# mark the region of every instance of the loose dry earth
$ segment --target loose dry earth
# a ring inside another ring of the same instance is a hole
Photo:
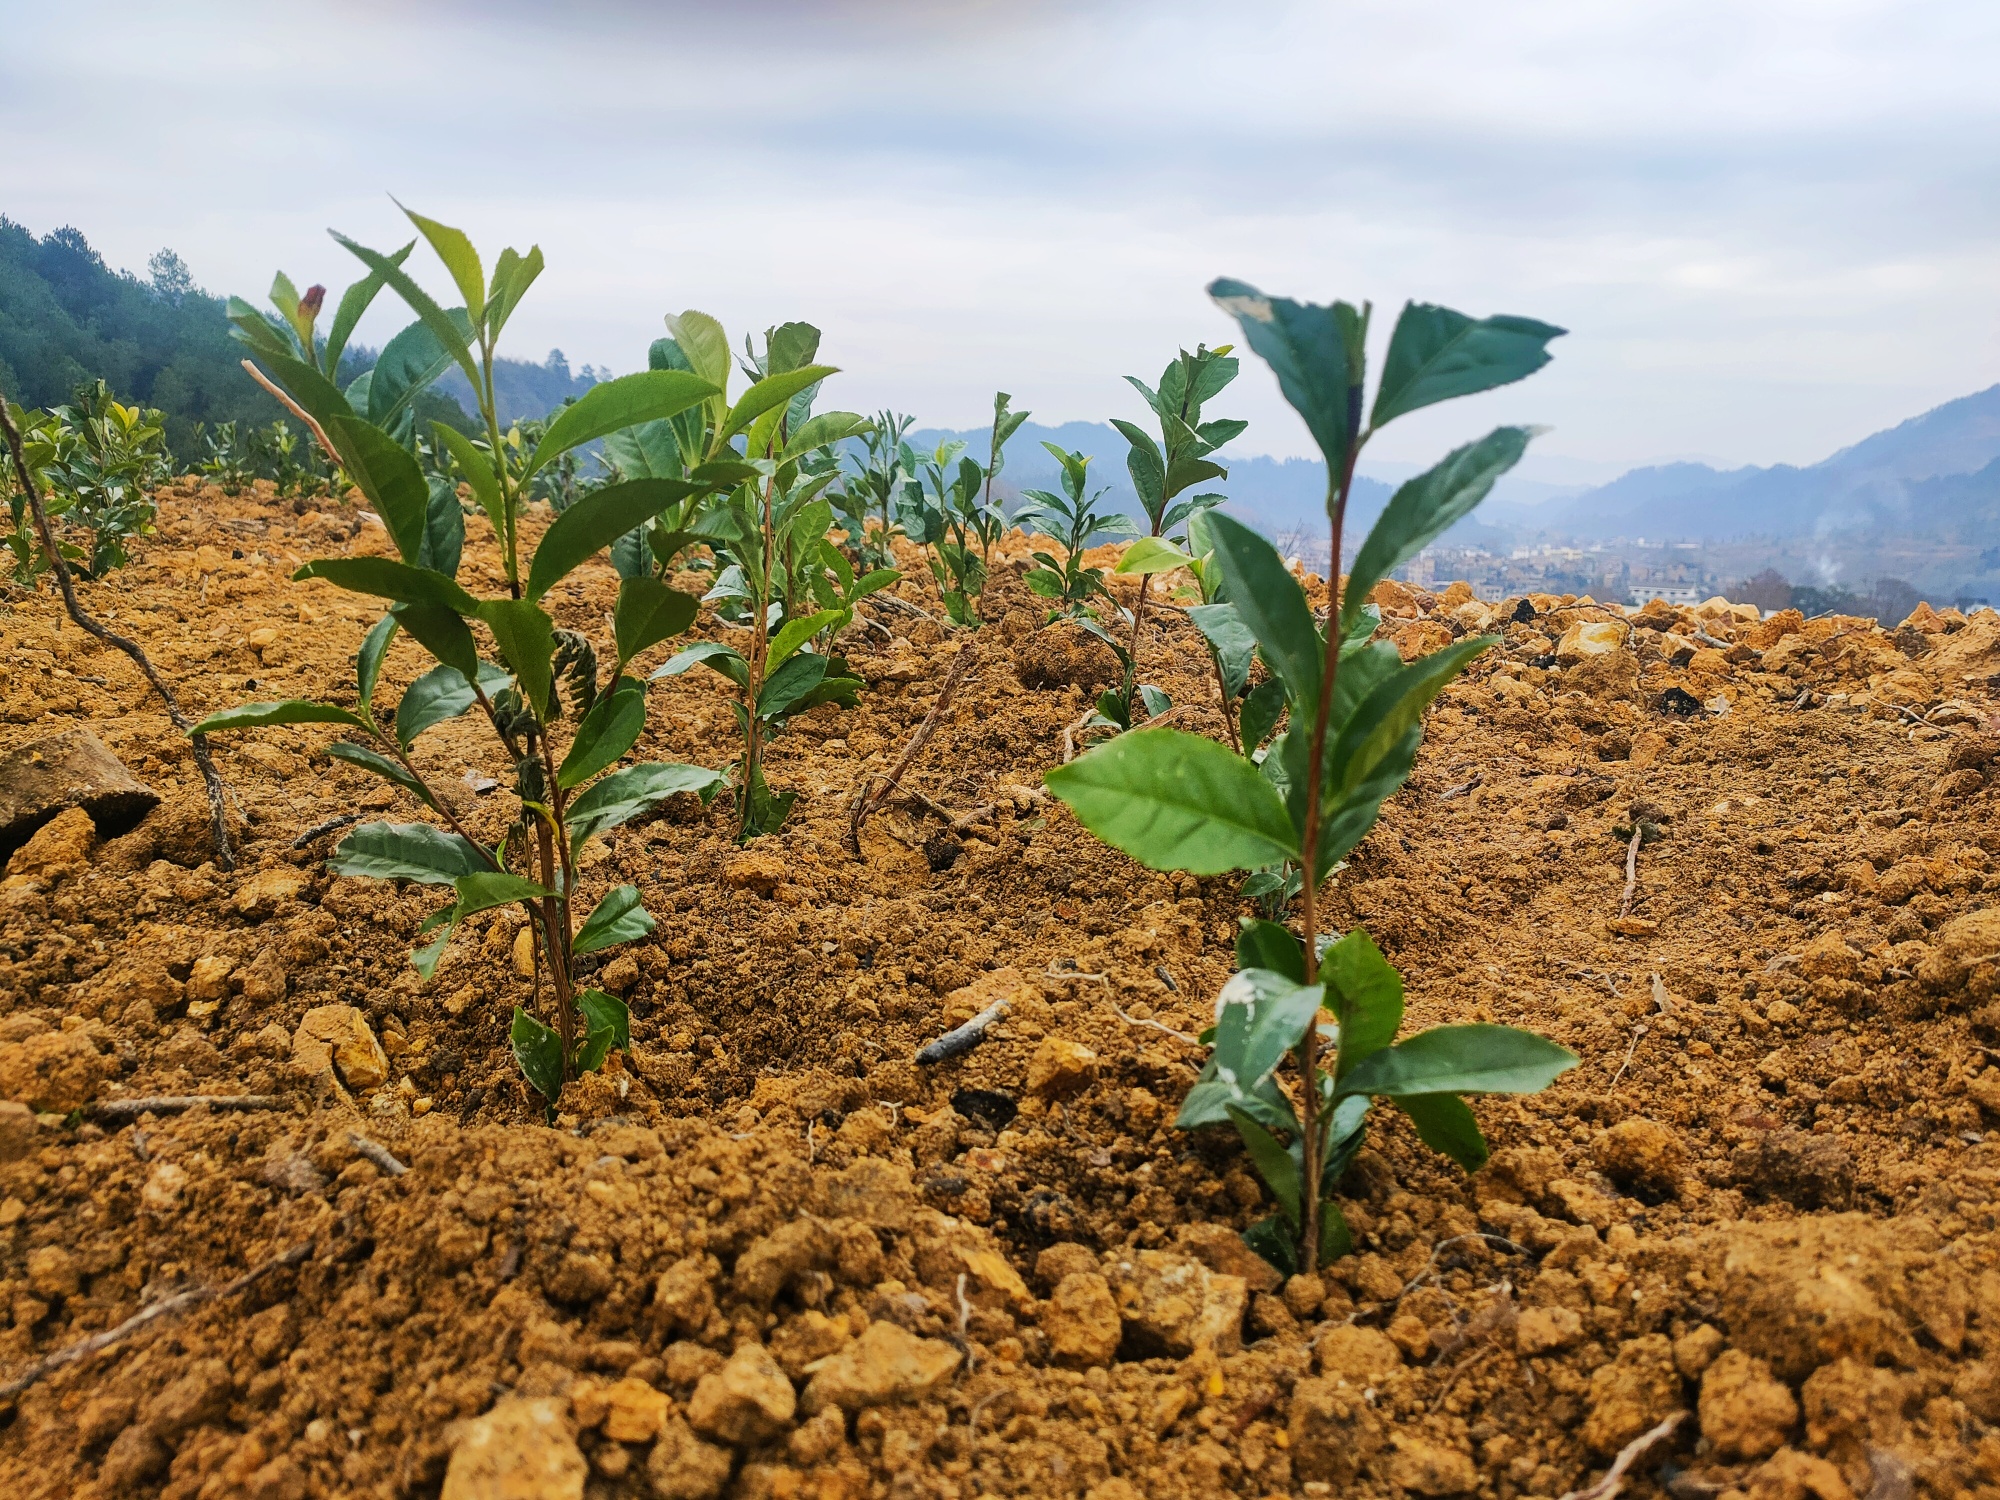
[[[1630,1494],[1782,1500],[2000,1494],[2000,873],[1990,681],[2000,668],[2000,619],[1921,613],[1904,626],[1511,600],[1497,610],[1506,641],[1442,700],[1416,775],[1338,882],[1336,922],[1364,922],[1407,976],[1414,1024],[1486,1018],[1543,1029],[1585,1060],[1544,1097],[1478,1105],[1496,1158],[1470,1181],[1386,1116],[1342,1189],[1362,1253],[1282,1287],[1232,1233],[1266,1209],[1234,1143],[1170,1128],[1244,906],[1233,881],[1155,876],[1096,843],[1037,788],[1110,660],[1039,609],[1003,569],[988,630],[967,638],[900,610],[843,643],[869,685],[859,712],[817,711],[777,745],[771,780],[805,793],[784,833],[739,850],[721,811],[679,806],[602,844],[585,892],[636,881],[660,927],[596,977],[632,1003],[636,1052],[569,1094],[560,1128],[544,1128],[505,1049],[507,1014],[525,996],[512,913],[475,921],[429,986],[404,956],[440,893],[329,878],[319,824],[343,813],[412,817],[306,727],[217,741],[240,819],[240,868],[216,868],[190,757],[127,662],[70,628],[49,595],[13,595],[0,619],[0,752],[85,726],[165,800],[129,831],[67,811],[10,854],[1,905],[0,1381],[180,1290],[222,1284],[298,1246],[298,1260],[53,1372],[4,1405],[0,1491],[12,1496],[830,1496],[1563,1495],[1663,1418],[1685,1418],[1632,1469]],[[302,557],[385,546],[354,514],[180,486],[144,559],[87,595],[205,711],[248,699],[349,694],[366,602],[288,576]],[[848,795],[923,719],[957,650],[975,663],[910,783],[968,826],[902,805],[870,822],[859,862],[842,847]],[[723,764],[733,723],[716,679],[656,685],[644,756]],[[473,787],[505,770],[468,719],[427,735],[420,758],[483,835],[498,835],[503,797]],[[1385,586],[1386,625],[1409,655],[1489,622],[1462,586],[1436,597]],[[1185,726],[1222,733],[1198,640],[1175,615],[1149,646]],[[280,1094],[283,1109],[90,1121],[120,1097]],[[1003,995],[1012,1012],[965,1058],[923,1069],[916,1048]],[[553,599],[561,624],[601,634],[615,579],[592,565]],[[1649,827],[1628,914],[1619,915],[1633,826]],[[473,587],[497,587],[492,547],[472,539]],[[387,674],[399,686],[422,664],[399,642]],[[392,1176],[356,1140],[410,1165]]]

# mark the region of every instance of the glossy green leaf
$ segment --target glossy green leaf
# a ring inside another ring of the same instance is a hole
[[[797,457],[819,448],[851,439],[872,430],[872,425],[867,418],[852,412],[828,412],[813,416],[787,437],[784,453],[787,458]]]
[[[1188,566],[1191,560],[1183,550],[1164,538],[1147,536],[1140,538],[1127,547],[1114,571],[1119,574],[1152,574],[1170,571]]]
[[[387,614],[372,627],[364,639],[356,657],[358,700],[364,713],[370,710],[374,693],[388,649],[398,628],[397,618],[392,614]]]
[[[730,409],[714,440],[720,444],[744,430],[760,417],[785,405],[796,395],[839,371],[836,367],[814,364],[765,377],[749,387]]]
[[[359,768],[403,790],[424,805],[436,808],[436,802],[421,780],[400,763],[366,746],[346,741],[337,741],[326,747],[330,756]]]
[[[644,422],[667,418],[697,405],[714,393],[714,387],[697,376],[674,370],[648,370],[598,383],[572,404],[554,413],[526,466],[524,477],[531,476],[560,454],[618,430]]]
[[[529,289],[545,267],[545,260],[538,246],[532,246],[526,257],[518,256],[511,248],[503,251],[493,273],[487,299],[486,321],[490,336],[497,337]]]
[[[1476,320],[1453,310],[1429,304],[1405,303],[1391,337],[1371,417],[1372,425],[1379,428],[1396,417],[1428,405],[1513,383],[1537,371],[1551,360],[1545,346],[1566,330],[1523,317],[1499,316]]]
[[[245,704],[210,715],[190,728],[189,735],[204,734],[247,728],[313,723],[330,723],[365,728],[365,722],[352,712],[335,706],[302,700]]]
[[[1217,998],[1213,1051],[1219,1080],[1247,1094],[1266,1081],[1316,1021],[1325,999],[1322,985],[1302,985],[1276,969],[1241,969],[1226,982]]]
[[[1490,1151],[1471,1109],[1460,1097],[1450,1093],[1435,1093],[1394,1097],[1391,1102],[1410,1118],[1425,1144],[1449,1157],[1468,1172],[1477,1172],[1487,1163]]]
[[[570,748],[558,770],[558,785],[566,790],[579,785],[616,763],[637,741],[645,725],[645,699],[643,687],[631,678],[624,678],[615,690],[601,695],[580,722]]]
[[[426,920],[420,927],[419,935],[442,925],[442,929],[434,940],[411,952],[410,960],[423,980],[428,981],[432,978],[455,932],[455,924],[452,920],[452,909],[447,909]]]
[[[1316,705],[1322,675],[1324,646],[1302,588],[1270,542],[1232,517],[1211,512],[1209,522],[1217,559],[1227,580],[1229,596],[1275,672],[1304,710]]]
[[[1409,731],[1417,726],[1425,708],[1470,661],[1497,642],[1497,636],[1472,637],[1413,661],[1372,691],[1342,728],[1338,743],[1330,749],[1329,764],[1336,796],[1342,796],[1369,778]]]
[[[756,708],[759,717],[768,720],[782,718],[799,706],[806,697],[821,685],[828,675],[829,662],[826,657],[807,653],[795,655],[770,672],[759,691]]]
[[[836,610],[825,610],[787,620],[770,642],[767,649],[766,662],[766,674],[772,672],[815,636],[840,619],[841,612]]]
[[[1298,1273],[1296,1227],[1287,1223],[1282,1215],[1273,1215],[1251,1225],[1240,1233],[1242,1240],[1249,1248],[1287,1279]]]
[[[1355,1252],[1355,1242],[1350,1226],[1338,1203],[1328,1194],[1323,1194],[1321,1201],[1321,1227],[1318,1264],[1323,1267]]]
[[[361,418],[335,416],[326,421],[327,430],[340,452],[344,467],[379,513],[405,562],[417,565],[431,496],[417,459],[380,428]]]
[[[337,874],[378,879],[404,879],[426,884],[452,885],[459,877],[490,869],[490,863],[476,846],[461,836],[429,824],[370,823],[355,828],[339,844],[327,864]]]
[[[1516,1028],[1487,1023],[1437,1027],[1373,1054],[1348,1072],[1336,1085],[1340,1095],[1403,1096],[1417,1094],[1520,1094],[1537,1092],[1579,1063],[1576,1055],[1541,1036]]]
[[[1244,920],[1235,945],[1238,968],[1242,970],[1268,970],[1282,975],[1296,985],[1305,984],[1303,948],[1297,937],[1286,928],[1276,923],[1259,919]]]
[[[1400,486],[1369,533],[1357,555],[1343,597],[1343,628],[1352,628],[1376,584],[1469,513],[1486,498],[1496,480],[1519,461],[1534,433],[1532,428],[1501,427],[1476,442],[1456,449],[1437,465]]]
[[[427,324],[417,318],[386,343],[369,374],[364,413],[369,421],[386,430],[392,430],[401,414],[413,407],[417,397],[430,387],[453,362],[453,353],[442,345]]]
[[[678,653],[651,674],[652,680],[681,675],[698,665],[705,665],[742,687],[748,684],[748,664],[739,652],[722,642],[704,641],[689,647]]]
[[[540,600],[554,584],[612,542],[692,495],[703,493],[700,486],[673,479],[638,479],[610,485],[586,494],[557,516],[537,546],[527,582],[527,597]]]
[[[469,437],[446,424],[433,422],[433,434],[449,451],[462,472],[475,500],[486,513],[494,528],[496,537],[506,535],[508,521],[499,481],[491,458],[474,445]]]
[[[456,485],[440,476],[427,476],[428,503],[423,534],[416,560],[418,565],[454,579],[461,563],[464,538],[464,514],[458,499]]]
[[[1388,963],[1366,932],[1357,927],[1331,946],[1322,958],[1319,974],[1341,1026],[1337,1076],[1344,1076],[1367,1057],[1392,1044],[1401,1026],[1404,1012],[1404,992],[1400,974]]]
[[[1190,620],[1201,633],[1221,664],[1224,682],[1231,697],[1239,696],[1245,688],[1256,650],[1256,640],[1233,603],[1215,603],[1191,607],[1187,612]]]
[[[1343,473],[1349,447],[1359,426],[1365,316],[1349,304],[1317,305],[1269,296],[1244,283],[1220,278],[1207,288],[1211,297],[1236,319],[1252,349],[1270,365],[1289,404],[1304,418],[1333,476]]]
[[[485,276],[478,254],[463,231],[418,214],[405,207],[403,211],[428,242],[446,268],[465,303],[466,310],[475,326],[482,320],[486,294]]]
[[[601,1066],[613,1047],[630,1053],[629,1012],[623,1002],[601,990],[589,989],[578,995],[576,1003],[586,1023],[585,1039],[578,1052],[577,1070],[581,1073],[595,1072]]]
[[[330,325],[322,355],[328,373],[337,375],[342,356],[354,329],[384,284],[382,277],[372,271],[345,290]],[[414,239],[386,258],[393,264],[401,266],[414,248]]]
[[[561,1095],[565,1072],[561,1040],[558,1033],[535,1019],[518,1006],[514,1009],[510,1037],[512,1049],[522,1073],[553,1111]]]
[[[1254,687],[1245,698],[1239,716],[1239,732],[1246,756],[1255,751],[1274,730],[1287,709],[1287,698],[1282,680],[1272,677]]]
[[[629,578],[622,582],[613,618],[614,632],[621,665],[655,644],[682,633],[692,624],[699,610],[699,601],[693,596],[670,587],[649,576]]]
[[[545,721],[550,711],[554,646],[553,623],[549,615],[529,599],[488,600],[478,606],[478,614],[492,632],[498,651],[515,676],[523,698],[539,721]]]
[[[456,920],[499,906],[537,901],[552,894],[542,886],[507,871],[483,869],[458,877],[453,883],[458,895]]]
[[[580,956],[617,944],[636,940],[655,928],[655,920],[644,909],[638,889],[630,884],[619,886],[606,894],[591,912],[572,943],[572,951]]]
[[[330,231],[334,239],[358,258],[395,290],[449,351],[476,391],[481,387],[479,371],[473,360],[470,347],[457,322],[393,260],[336,232]]]
[[[1230,1106],[1227,1113],[1243,1141],[1254,1167],[1271,1190],[1288,1222],[1296,1226],[1301,1215],[1301,1182],[1299,1168],[1290,1151],[1280,1144],[1265,1128],[1239,1107]]]
[[[1047,773],[1045,782],[1095,835],[1153,868],[1207,875],[1266,866],[1297,855],[1296,833],[1279,796],[1248,762],[1211,739],[1170,729],[1149,729],[1122,735]]]
[[[614,772],[588,787],[570,806],[566,820],[574,842],[579,846],[597,834],[621,824],[680,792],[706,793],[725,782],[721,774],[701,767],[674,763],[646,763]]]
[[[348,591],[409,603],[434,605],[464,615],[477,614],[481,603],[452,580],[440,574],[390,559],[377,557],[323,558],[304,564],[293,575],[294,581],[321,579]]]
[[[438,661],[455,668],[469,679],[481,670],[475,638],[462,616],[453,610],[432,604],[396,604],[390,612],[403,629]]]
[[[396,711],[394,729],[399,744],[406,752],[427,729],[468,712],[478,700],[471,681],[454,665],[440,665],[419,676],[405,691]],[[504,675],[487,666],[482,674],[491,685],[489,691],[505,685]]]

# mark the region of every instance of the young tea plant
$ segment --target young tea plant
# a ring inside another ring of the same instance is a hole
[[[1299,875],[1298,928],[1247,920],[1237,945],[1238,970],[1218,996],[1211,1057],[1177,1117],[1180,1127],[1233,1124],[1279,1208],[1245,1237],[1280,1269],[1310,1269],[1348,1251],[1352,1242],[1331,1191],[1361,1146],[1372,1101],[1385,1098],[1410,1117],[1422,1140],[1474,1171],[1488,1152],[1465,1095],[1537,1092],[1578,1061],[1569,1051],[1527,1030],[1484,1024],[1441,1026],[1398,1040],[1404,1011],[1402,981],[1364,931],[1325,932],[1320,896],[1328,876],[1374,825],[1382,803],[1407,779],[1422,739],[1422,710],[1493,638],[1471,638],[1405,665],[1393,644],[1370,641],[1364,603],[1377,582],[1477,505],[1526,449],[1531,430],[1503,426],[1400,487],[1358,551],[1343,595],[1337,567],[1357,455],[1377,430],[1406,412],[1522,379],[1549,361],[1545,345],[1563,330],[1520,317],[1474,319],[1438,306],[1406,304],[1391,337],[1371,409],[1364,400],[1367,306],[1300,304],[1222,280],[1209,290],[1276,374],[1284,396],[1305,420],[1327,462],[1333,567],[1325,629],[1274,547],[1230,516],[1211,514],[1207,527],[1228,599],[1284,695],[1284,723],[1260,763],[1204,737],[1160,727],[1123,735],[1046,775],[1051,788],[1093,833],[1153,868],[1207,875],[1292,865]]]
[[[537,958],[536,1013],[516,1007],[510,1036],[517,1061],[552,1116],[567,1081],[600,1067],[612,1046],[629,1049],[629,1022],[620,1000],[580,984],[578,960],[646,933],[654,924],[629,884],[607,893],[580,921],[574,904],[579,854],[587,842],[684,790],[712,796],[719,774],[672,762],[618,766],[645,728],[644,684],[627,672],[638,654],[687,628],[698,602],[648,577],[624,581],[613,616],[609,672],[590,638],[557,626],[544,603],[551,589],[587,560],[650,519],[676,494],[647,479],[604,487],[577,500],[525,551],[520,534],[521,487],[563,454],[635,423],[666,419],[714,398],[717,387],[687,371],[647,371],[600,384],[553,418],[522,465],[505,462],[492,380],[496,339],[543,265],[540,252],[502,251],[489,278],[473,245],[459,230],[410,214],[462,294],[465,306],[445,310],[390,257],[336,236],[412,308],[473,385],[490,442],[483,450],[452,429],[438,428],[499,538],[507,588],[499,597],[477,598],[457,581],[464,519],[455,497],[442,507],[413,455],[305,361],[269,356],[290,393],[328,434],[342,465],[381,516],[398,556],[315,559],[294,575],[388,601],[388,611],[364,639],[356,659],[357,699],[352,707],[302,700],[244,705],[209,717],[193,733],[304,723],[337,724],[360,735],[333,743],[330,754],[396,785],[447,825],[378,823],[359,826],[338,845],[330,866],[341,874],[451,886],[457,899],[422,926],[437,935],[411,957],[428,980],[459,923],[482,910],[517,904],[526,913]],[[477,708],[512,764],[517,815],[493,846],[476,839],[426,778],[412,754],[424,731]],[[401,632],[437,661],[404,692],[392,715],[377,713],[374,700],[390,644]]]
[[[1030,553],[1036,565],[1025,576],[1024,583],[1033,592],[1054,602],[1047,621],[1067,615],[1079,619],[1093,619],[1089,612],[1093,600],[1101,600],[1117,611],[1105,583],[1103,569],[1086,566],[1082,556],[1096,537],[1108,531],[1131,531],[1136,529],[1126,516],[1096,509],[1109,487],[1088,491],[1090,457],[1080,451],[1070,452],[1046,441],[1042,445],[1061,465],[1062,494],[1041,490],[1023,490],[1024,503],[1016,517],[1017,524],[1030,531],[1038,529],[1055,539],[1064,551],[1061,558],[1041,549]]]
[[[124,405],[112,397],[102,379],[78,385],[69,403],[35,415],[19,414],[25,460],[45,491],[45,509],[57,526],[58,546],[70,570],[97,580],[130,561],[129,543],[151,532],[157,512],[149,492],[171,473],[171,456],[166,448],[165,419],[160,410]],[[30,584],[47,565],[23,495],[9,481],[5,488],[14,529],[4,539],[14,558],[15,580]]]
[[[917,455],[904,439],[916,419],[887,410],[878,413],[869,430],[859,435],[863,452],[847,456],[852,465],[839,488],[829,492],[833,504],[838,508],[859,572],[895,567],[893,540],[897,532],[896,507],[916,469]]]

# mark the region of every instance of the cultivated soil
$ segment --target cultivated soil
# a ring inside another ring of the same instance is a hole
[[[190,754],[130,664],[69,625],[52,595],[13,590],[0,617],[0,752],[87,727],[163,800],[131,829],[65,811],[12,854],[0,892],[0,1101],[0,1198],[0,1383],[151,1306],[160,1316],[0,1402],[0,1494],[27,1497],[697,1497],[1364,1495],[1558,1496],[1593,1483],[1634,1438],[1679,1418],[1629,1469],[1627,1494],[1695,1497],[2000,1496],[2000,825],[1993,817],[2000,618],[1921,612],[1907,624],[1509,600],[1382,589],[1386,629],[1409,656],[1496,621],[1505,638],[1433,710],[1417,772],[1335,884],[1334,925],[1364,924],[1406,976],[1411,1026],[1484,1019],[1538,1028],[1584,1060],[1542,1097],[1477,1103],[1495,1158],[1469,1179],[1385,1109],[1341,1192],[1358,1253],[1284,1285],[1234,1235],[1270,1208],[1232,1137],[1171,1128],[1245,905],[1234,879],[1155,875],[1096,842],[1039,788],[1112,661],[998,568],[980,633],[949,632],[915,560],[901,597],[841,642],[866,687],[859,711],[815,710],[775,745],[770,780],[803,795],[783,832],[739,849],[723,805],[676,805],[597,844],[583,895],[633,881],[660,925],[595,976],[631,1002],[634,1052],[571,1090],[549,1129],[506,1049],[510,1008],[529,999],[514,912],[474,918],[429,985],[406,960],[441,891],[331,878],[329,818],[418,814],[325,750],[337,730],[317,725],[217,737],[240,863],[218,869]],[[161,493],[161,533],[86,602],[144,644],[193,712],[294,695],[349,700],[368,601],[289,576],[305,557],[388,548],[355,509],[181,485]],[[700,672],[653,685],[643,758],[726,764],[734,726],[721,679]],[[503,829],[507,767],[471,718],[431,731],[417,757],[484,838]],[[1206,658],[1184,617],[1154,609],[1144,676],[1171,691],[1182,727],[1222,735]],[[902,752],[961,651],[973,662],[896,802],[845,848],[849,797]],[[616,578],[592,563],[550,597],[560,624],[604,638]],[[278,1095],[280,1108],[103,1117],[119,1098]],[[920,1067],[916,1050],[1001,997],[1011,1009],[966,1056]],[[475,592],[498,591],[496,552],[475,518],[464,571]],[[426,665],[399,640],[378,702]]]

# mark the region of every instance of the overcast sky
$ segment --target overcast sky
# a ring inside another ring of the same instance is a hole
[[[1154,377],[1179,344],[1233,336],[1201,288],[1222,273],[1301,299],[1372,298],[1387,318],[1406,297],[1543,318],[1571,329],[1551,369],[1514,389],[1405,420],[1379,442],[1380,457],[1414,461],[1503,419],[1549,423],[1538,472],[1583,480],[1667,456],[1800,463],[2000,377],[2000,13],[1993,0],[1473,0],[856,3],[243,3],[0,3],[0,211],[40,233],[74,223],[119,267],[171,245],[209,290],[259,296],[276,268],[339,288],[356,273],[325,227],[386,248],[407,236],[388,194],[468,230],[484,250],[539,242],[550,267],[509,330],[511,353],[638,369],[666,311],[702,307],[739,331],[797,317],[823,326],[835,405],[909,409],[927,426],[980,423],[997,386],[1049,421],[1139,414],[1120,374]],[[1245,451],[1304,453],[1309,441],[1255,362],[1217,412],[1251,417]]]

